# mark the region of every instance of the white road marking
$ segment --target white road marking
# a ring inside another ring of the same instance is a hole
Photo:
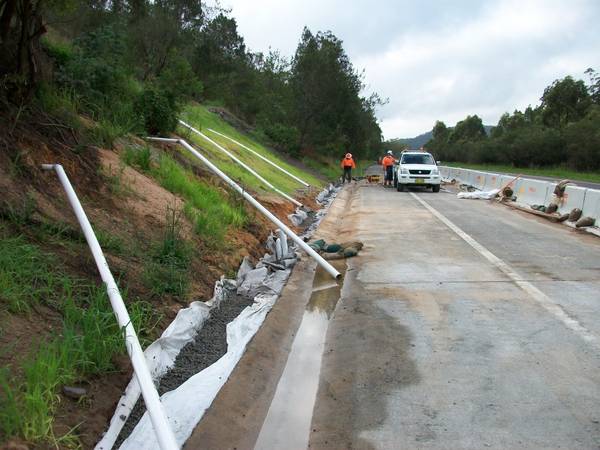
[[[580,323],[565,312],[564,309],[532,284],[519,275],[512,267],[492,253],[486,248],[465,232],[446,217],[414,193],[409,193],[428,210],[485,258],[505,274],[517,285],[566,326],[574,332],[585,341],[595,346],[600,348],[600,342],[598,336],[591,332]]]

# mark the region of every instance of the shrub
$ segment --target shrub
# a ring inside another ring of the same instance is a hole
[[[135,109],[137,113],[142,119],[146,131],[150,134],[165,134],[174,131],[177,125],[178,108],[173,95],[161,90],[155,86],[150,85],[146,87],[138,98],[135,104]]]

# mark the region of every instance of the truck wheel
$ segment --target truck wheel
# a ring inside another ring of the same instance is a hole
[[[394,181],[393,183],[395,188],[399,187],[398,186],[398,181],[397,177],[394,177]]]
[[[398,183],[397,184],[397,191],[400,192],[404,192],[404,184]]]
[[[435,194],[436,193],[440,191],[440,185],[434,185],[432,186],[432,190]]]

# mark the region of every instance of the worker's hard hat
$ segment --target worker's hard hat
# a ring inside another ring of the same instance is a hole
[[[391,152],[393,151],[389,150],[388,149],[387,154],[391,155],[393,153]]]
[[[350,153],[346,153],[345,157],[348,158],[352,158],[352,154]]]

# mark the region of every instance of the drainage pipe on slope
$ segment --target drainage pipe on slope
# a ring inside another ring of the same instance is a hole
[[[161,450],[173,450],[181,448],[177,443],[149,371],[144,354],[127,310],[95,234],[78,198],[62,166],[58,164],[43,164],[42,169],[55,171],[65,191],[89,246],[102,279],[105,284],[110,302],[125,339],[125,345],[133,366],[134,372],[141,389],[144,401],[148,411]]]
[[[274,186],[263,177],[256,172],[256,171],[236,157],[236,156],[220,145],[195,128],[179,119],[180,124],[194,132],[226,154],[238,164],[243,167],[257,178],[268,187],[278,193],[285,198],[293,203],[297,206],[302,206],[302,203],[299,202],[292,197],[283,192]]]
[[[209,128],[208,131],[216,134],[228,140],[249,151],[257,156],[269,164],[286,174],[306,187],[310,187],[310,185],[306,182],[301,179],[278,165],[262,155],[249,147],[234,139],[230,137],[215,130]]]
[[[273,214],[247,192],[224,173],[183,139],[179,139],[152,137],[148,137],[147,140],[170,143],[177,143],[181,145],[199,159],[217,175],[239,193],[260,212],[272,222],[310,256],[334,278],[338,279],[342,276],[338,271],[300,238]]]

